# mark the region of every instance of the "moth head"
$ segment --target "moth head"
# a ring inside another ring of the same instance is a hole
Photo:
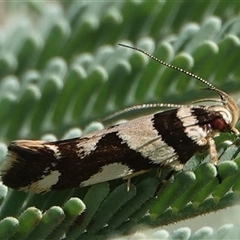
[[[229,112],[231,116],[230,115],[231,121],[227,124],[229,124],[230,131],[238,136],[240,136],[240,135],[239,131],[235,128],[236,123],[237,124],[239,116],[239,112],[238,107],[234,99],[224,92],[218,89],[214,88],[213,90],[217,91],[221,99],[222,104],[225,109]]]

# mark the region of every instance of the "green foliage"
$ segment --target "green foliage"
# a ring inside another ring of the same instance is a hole
[[[133,44],[176,66],[181,67],[206,79],[226,92],[237,93],[239,88],[240,18],[238,11],[240,2],[214,1],[103,1],[90,3],[86,1],[44,2],[29,1],[24,3],[3,3],[6,12],[5,27],[0,27],[0,140],[0,157],[1,163],[6,155],[8,142],[20,138],[51,140],[76,137],[82,134],[103,128],[100,122],[89,123],[130,105],[151,102],[161,102],[184,103],[208,96],[213,92],[201,91],[202,84],[180,73],[160,65],[138,52],[117,46],[117,43]],[[154,195],[159,184],[168,172],[163,170],[160,180],[155,171],[133,178],[129,193],[126,189],[126,183],[120,180],[99,184],[86,188],[36,195],[13,191],[0,184],[0,239],[95,239],[132,233],[141,226],[153,228],[239,204],[240,183],[239,176],[240,159],[239,154],[239,141],[235,141],[233,137],[226,134],[217,138],[220,162],[218,168],[222,183],[216,178],[216,169],[209,163],[209,157],[204,155],[193,157],[186,166],[184,171],[175,175],[161,190],[156,199]],[[189,228],[180,228],[171,234],[163,230],[151,231],[149,238],[193,239],[228,238],[239,238],[240,232],[236,226],[228,224],[217,230],[207,227],[201,228],[193,234]],[[136,233],[135,238],[146,237],[143,233]]]

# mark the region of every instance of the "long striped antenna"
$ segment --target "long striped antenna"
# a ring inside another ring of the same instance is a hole
[[[110,120],[114,118],[122,115],[129,112],[141,110],[145,109],[162,108],[177,108],[189,106],[190,107],[194,107],[194,101],[193,104],[189,105],[182,104],[166,103],[149,103],[137,105],[131,106],[123,109],[107,116],[100,120],[102,121],[106,121]],[[200,108],[205,108],[202,106],[197,106]],[[214,99],[219,102],[222,100]]]
[[[118,45],[124,47],[132,49],[140,52],[146,55],[156,61],[165,66],[169,68],[171,68],[178,71],[183,73],[188,76],[192,77],[208,86],[210,89],[222,92],[222,91],[218,89],[206,80],[198,76],[197,75],[187,71],[183,69],[172,65],[161,60],[145,51],[139,48],[123,44],[119,43]]]

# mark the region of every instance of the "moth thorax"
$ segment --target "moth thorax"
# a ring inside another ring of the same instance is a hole
[[[233,126],[231,125],[233,125],[232,120],[233,122],[233,117],[230,111],[226,108],[222,106],[212,106],[214,107],[209,107],[209,110],[216,114],[216,118],[215,118],[211,121],[211,125],[213,129],[218,131],[223,132],[230,131]]]

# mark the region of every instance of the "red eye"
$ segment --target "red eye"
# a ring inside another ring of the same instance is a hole
[[[226,131],[230,128],[229,127],[226,123],[222,118],[214,118],[216,119],[212,120],[211,125],[214,130],[225,131]]]

